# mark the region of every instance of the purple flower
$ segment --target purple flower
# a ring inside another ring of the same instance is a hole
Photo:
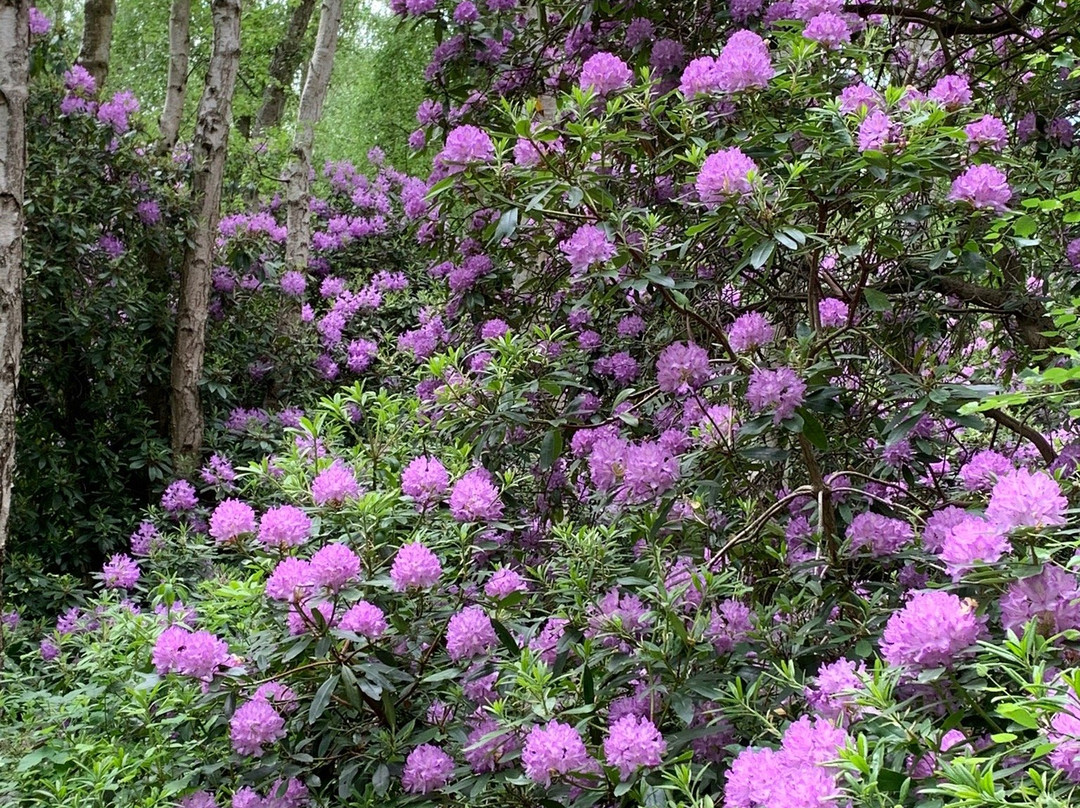
[[[494,145],[487,133],[473,125],[463,125],[453,129],[447,134],[445,146],[436,158],[436,164],[445,167],[452,173],[460,171],[467,165],[491,163],[495,158]]]
[[[276,601],[291,602],[305,597],[314,583],[309,561],[288,557],[279,562],[266,582],[265,591],[266,597]]]
[[[609,260],[615,255],[616,249],[614,244],[603,229],[594,225],[581,225],[571,237],[559,243],[559,247],[569,262],[574,273],[579,274],[586,272],[593,264],[600,264]]]
[[[825,12],[815,16],[808,21],[803,31],[803,38],[818,42],[827,49],[835,50],[851,41],[851,31],[846,18],[831,12]]]
[[[751,194],[757,176],[758,166],[737,147],[726,148],[706,157],[695,183],[696,190],[701,201],[711,208],[730,201],[738,201]]]
[[[687,99],[691,99],[700,94],[708,94],[719,92],[724,83],[724,79],[716,58],[711,56],[704,56],[692,60],[683,71],[680,84],[680,91]]]
[[[893,123],[887,114],[879,110],[875,110],[866,116],[860,124],[858,132],[858,148],[860,152],[873,151],[883,151],[887,145],[895,144],[899,135],[898,128]]]
[[[402,473],[401,482],[403,493],[413,498],[417,509],[421,511],[438,502],[445,494],[449,486],[449,476],[446,469],[438,459],[425,456],[418,456],[412,460]]]
[[[939,79],[927,94],[928,99],[936,102],[949,111],[957,109],[970,103],[972,99],[972,93],[967,79],[955,74],[949,74]]]
[[[352,470],[341,461],[336,459],[332,464],[317,475],[312,484],[312,494],[314,502],[318,505],[334,506],[339,505],[350,499],[357,499],[361,493],[361,489]]]
[[[173,514],[195,508],[198,502],[194,487],[185,480],[175,480],[166,489],[162,497],[161,504],[164,509]]]
[[[999,453],[988,449],[977,452],[959,469],[959,476],[966,490],[973,491],[983,491],[991,489],[998,479],[1014,471],[1014,465],[1010,459]]]
[[[973,568],[977,562],[993,564],[1012,548],[1000,527],[978,516],[970,516],[953,527],[946,535],[939,555],[953,581],[959,581],[965,572]]]
[[[994,166],[987,164],[979,164],[970,167],[953,181],[948,197],[950,201],[967,203],[977,210],[984,209],[1000,213],[1004,212],[1013,192],[1008,184],[1006,174]]]
[[[310,535],[312,524],[311,519],[300,508],[290,505],[283,505],[268,509],[259,522],[258,540],[267,547],[284,549],[297,546],[304,543]]]
[[[598,491],[607,491],[620,484],[625,474],[626,462],[626,457],[629,447],[628,443],[617,437],[602,437],[593,444],[588,460],[591,482]]]
[[[250,533],[256,533],[256,522],[254,510],[248,504],[233,498],[228,498],[217,505],[210,518],[209,535],[215,539],[218,544],[224,544]]]
[[[278,705],[282,711],[288,714],[296,711],[299,707],[297,696],[292,689],[278,681],[270,681],[260,685],[252,696],[252,700],[262,700],[274,705]]]
[[[1047,474],[1039,472],[1032,473],[1022,467],[999,478],[992,491],[986,511],[986,519],[998,525],[1005,531],[1010,531],[1018,527],[1031,527],[1039,529],[1049,526],[1065,525],[1064,512],[1069,506],[1057,482]]]
[[[683,65],[685,58],[685,50],[682,44],[675,40],[663,39],[654,43],[650,56],[650,66],[656,75],[662,75],[676,70]]]
[[[766,88],[774,72],[766,43],[759,35],[749,30],[743,29],[733,33],[715,61],[715,68],[717,75],[717,88],[726,94]]]
[[[347,584],[357,578],[361,567],[361,560],[349,547],[340,543],[330,543],[318,550],[310,559],[309,568],[313,584],[337,592]]]
[[[376,639],[382,635],[388,627],[383,611],[368,601],[362,600],[350,607],[342,617],[338,625],[339,630],[354,632],[370,639]]]
[[[48,662],[55,660],[60,654],[60,650],[54,641],[49,638],[45,638],[40,642],[39,650],[42,660]]]
[[[1072,783],[1080,783],[1080,706],[1075,695],[1070,693],[1065,709],[1051,717],[1047,739],[1058,746],[1050,753],[1049,760],[1054,767],[1063,772]]]
[[[455,8],[453,14],[453,18],[454,22],[460,25],[467,25],[476,21],[479,17],[479,13],[474,3],[469,0],[461,0]]]
[[[750,312],[741,316],[734,321],[728,331],[727,336],[731,348],[738,353],[743,353],[758,347],[766,345],[772,342],[775,336],[774,330],[765,317],[758,312]]]
[[[906,605],[889,618],[881,642],[881,654],[888,663],[895,666],[907,666],[916,670],[939,667],[953,667],[961,657],[983,634],[985,618],[979,618],[975,612],[977,604],[940,590],[923,590],[912,593]]]
[[[280,287],[283,293],[296,297],[302,297],[305,293],[307,286],[307,280],[302,272],[291,270],[282,274],[279,283]]]
[[[138,101],[130,91],[124,90],[116,93],[109,101],[100,104],[97,113],[98,120],[111,126],[116,134],[124,134],[130,127],[129,116],[139,110],[140,106]]]
[[[450,658],[456,662],[475,656],[486,654],[496,642],[497,638],[490,619],[481,606],[469,606],[452,616],[447,624],[446,635],[447,651]]]
[[[74,64],[71,68],[66,71],[63,76],[66,89],[77,95],[88,98],[93,96],[96,91],[96,81],[92,74],[82,65],[78,64]]]
[[[480,336],[482,340],[495,340],[500,339],[509,332],[509,327],[502,319],[491,319],[484,322],[481,327]]]
[[[285,738],[284,719],[266,700],[250,700],[236,710],[230,721],[230,737],[233,748],[238,754],[260,757],[265,753],[263,747]]]
[[[856,695],[854,691],[864,690],[866,686],[863,678],[867,675],[865,664],[842,658],[834,662],[822,665],[813,679],[813,684],[805,689],[804,694],[808,703],[817,714],[828,720],[834,721],[843,717],[849,717],[858,710],[854,703]]]
[[[435,585],[442,573],[441,565],[436,555],[422,543],[414,542],[402,546],[398,551],[393,562],[390,574],[394,587],[397,591],[405,591],[411,589],[427,589]]]
[[[847,530],[847,536],[851,543],[851,549],[856,550],[865,546],[869,547],[873,556],[882,557],[891,555],[911,542],[914,537],[913,530],[906,521],[886,517],[870,512],[864,512],[854,517]]]
[[[50,30],[52,23],[40,10],[32,6],[29,9],[29,31],[32,36],[40,36],[46,34]]]
[[[481,522],[498,520],[502,516],[503,506],[499,498],[499,492],[492,482],[491,475],[486,469],[478,468],[467,473],[454,484],[449,501],[450,510],[456,520],[462,522]]]
[[[660,497],[672,488],[679,477],[679,460],[660,442],[647,441],[628,446],[623,457],[624,466],[622,495],[632,503],[656,502]]]
[[[594,773],[598,768],[596,761],[590,756],[578,731],[569,725],[558,721],[551,721],[545,726],[534,725],[528,734],[522,753],[522,762],[526,776],[540,785],[550,786],[553,777],[577,774]]]
[[[1000,600],[1002,625],[1006,629],[1020,635],[1029,621],[1034,619],[1040,634],[1051,635],[1070,629],[1080,628],[1080,583],[1075,575],[1048,563],[1039,574],[1013,582]]]
[[[973,152],[985,147],[991,150],[1001,152],[1008,144],[1008,133],[1003,122],[998,118],[992,115],[986,114],[977,120],[965,126],[964,130]]]
[[[443,788],[447,783],[454,767],[454,760],[445,752],[433,744],[424,744],[413,749],[408,756],[402,772],[402,786],[406,792],[421,794],[426,794]]]
[[[748,386],[746,397],[752,411],[756,413],[768,409],[773,409],[773,420],[776,424],[793,415],[797,407],[802,404],[806,388],[805,384],[793,369],[786,367],[780,367],[774,370],[756,368],[752,371]]]
[[[102,580],[105,588],[126,590],[134,587],[140,577],[140,569],[138,563],[125,554],[114,554],[102,569]]]
[[[199,790],[186,796],[179,801],[179,808],[218,808],[218,805],[213,795],[205,790]]]
[[[582,66],[579,85],[585,91],[591,90],[602,97],[629,87],[633,81],[633,74],[624,61],[611,53],[599,52],[590,57]]]
[[[752,613],[746,605],[738,601],[729,599],[719,602],[713,609],[709,625],[705,633],[706,638],[712,643],[717,655],[730,653],[738,643],[745,641],[753,630],[753,622]]]
[[[849,86],[842,90],[838,100],[840,111],[845,114],[857,113],[864,108],[868,111],[872,111],[880,106],[882,99],[878,92],[861,81],[859,84]]]
[[[656,367],[658,387],[661,391],[681,395],[685,395],[701,387],[711,376],[707,351],[693,343],[674,342],[666,347],[659,356]]]
[[[1077,238],[1070,241],[1066,246],[1066,257],[1070,265],[1075,269],[1080,269],[1080,238]]]
[[[923,531],[923,546],[928,552],[935,553],[939,552],[949,531],[956,525],[965,520],[969,514],[964,510],[955,506],[949,506],[934,513],[927,521]]]
[[[528,585],[524,578],[513,569],[503,568],[495,571],[485,584],[484,592],[487,597],[494,599],[503,599],[516,592],[528,592]]]
[[[619,770],[621,780],[627,780],[640,767],[659,765],[667,749],[667,745],[660,732],[649,719],[626,714],[611,725],[603,745],[606,762]]]
[[[836,298],[825,298],[819,302],[818,307],[819,320],[823,327],[833,327],[838,328],[846,326],[849,318],[850,313],[848,305],[843,301]]]

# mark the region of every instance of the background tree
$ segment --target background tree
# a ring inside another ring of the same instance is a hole
[[[191,40],[190,30],[191,18],[191,0],[172,0],[169,22],[169,65],[165,99],[159,123],[160,135],[160,144],[163,151],[169,151],[177,141],[182,120],[189,71]]]
[[[221,210],[222,189],[231,123],[233,97],[240,60],[240,0],[213,0],[214,48],[201,99],[193,148],[194,169],[192,192],[196,220],[181,270],[176,332],[171,365],[171,439],[175,468],[182,473],[191,471],[197,466],[203,438],[204,420],[199,386],[202,381],[214,241]]]
[[[0,5],[0,605],[3,600],[3,571],[16,458],[16,407],[23,336],[22,285],[23,281],[22,248],[24,185],[26,159],[25,138],[25,107],[28,94],[29,4],[26,0],[4,0]],[[3,630],[0,628],[0,650],[3,646]]]
[[[85,67],[94,78],[99,88],[104,87],[109,71],[110,54],[116,10],[116,0],[85,0],[83,11],[83,29],[82,44],[78,61]]]
[[[292,159],[286,179],[286,199],[288,208],[286,265],[289,270],[306,270],[310,244],[309,199],[315,127],[320,120],[332,72],[342,12],[342,0],[323,0],[315,46],[301,98],[292,150]]]
[[[279,124],[282,120],[289,91],[294,83],[296,72],[304,60],[306,34],[317,0],[298,0],[293,7],[288,19],[288,24],[281,38],[273,48],[261,104],[255,117],[253,134],[257,135]]]

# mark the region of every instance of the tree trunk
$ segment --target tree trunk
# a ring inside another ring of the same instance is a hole
[[[302,271],[307,269],[310,246],[310,177],[315,124],[320,120],[332,70],[342,12],[343,0],[322,0],[317,38],[300,101],[297,126],[292,147],[292,160],[286,178],[287,225],[286,268]]]
[[[192,195],[196,217],[194,229],[185,251],[181,272],[177,322],[171,366],[171,440],[175,473],[188,474],[198,465],[203,435],[203,415],[199,389],[204,363],[206,326],[211,284],[212,252],[219,218],[225,162],[231,121],[231,106],[238,72],[240,51],[240,0],[211,0],[214,35],[213,52],[199,106],[193,150],[194,164]]]
[[[82,43],[78,61],[94,78],[99,91],[104,86],[109,70],[109,59],[116,6],[115,0],[85,0],[84,9],[84,23]]]
[[[29,0],[0,0],[0,607],[3,603],[2,594],[3,572],[15,463],[16,396],[23,336],[22,289],[22,248],[24,181],[26,164],[25,110],[28,93],[29,45]],[[0,651],[4,646],[3,629],[0,625]]]
[[[169,152],[177,142],[182,119],[189,66],[191,0],[173,0],[171,8],[169,28],[170,57],[166,95],[160,122],[160,136],[159,147],[162,152]]]
[[[253,131],[255,136],[280,123],[283,115],[287,91],[292,84],[296,71],[301,64],[304,39],[317,0],[299,0],[292,13],[284,36],[272,51],[267,80],[261,105],[257,113]]]

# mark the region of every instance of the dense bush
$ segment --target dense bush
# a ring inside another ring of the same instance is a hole
[[[40,636],[26,623],[11,632],[0,725],[30,728],[0,735],[0,794],[130,804],[230,805],[708,806],[712,807],[1068,805],[1076,801],[1080,720],[1075,666],[1080,620],[1075,494],[1080,461],[1070,399],[1077,376],[1075,85],[1073,7],[1026,4],[1003,28],[980,10],[854,17],[833,3],[711,4],[546,4],[526,14],[506,0],[452,5],[410,0],[399,10],[432,23],[439,43],[427,76],[445,104],[425,102],[413,147],[431,138],[435,170],[426,184],[385,169],[370,181],[331,165],[309,274],[282,277],[274,206],[224,222],[217,334],[252,366],[243,394],[281,404],[312,386],[304,361],[328,380],[357,372],[362,380],[305,412],[283,411],[279,441],[260,410],[230,417],[232,460],[266,448],[258,464],[212,458],[199,484],[176,480],[121,554],[102,567],[100,591]],[[403,278],[384,272],[386,244],[401,251]],[[420,265],[405,228],[410,221],[428,260]],[[98,709],[112,700],[131,720],[116,722]]]

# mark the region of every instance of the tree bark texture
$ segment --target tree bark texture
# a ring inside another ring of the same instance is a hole
[[[317,0],[299,0],[292,12],[284,35],[272,52],[268,73],[268,77],[260,107],[257,113],[253,132],[257,135],[280,123],[283,116],[287,92],[301,63],[305,37]]]
[[[191,0],[173,0],[171,7],[169,29],[169,45],[170,51],[168,77],[165,100],[159,126],[160,130],[159,148],[164,152],[171,150],[177,141],[183,113],[188,76],[191,39],[190,34]]]
[[[287,220],[286,265],[291,270],[306,271],[310,249],[310,179],[315,126],[320,121],[331,75],[342,14],[343,0],[322,0],[317,38],[300,101],[297,125],[292,148],[292,159],[287,172],[286,185]]]
[[[240,0],[211,0],[214,34],[213,51],[199,107],[193,148],[194,170],[191,193],[197,220],[182,262],[176,331],[171,366],[171,440],[175,473],[187,474],[197,467],[202,444],[204,423],[199,387],[204,366],[206,326],[211,285],[212,252],[219,219],[224,171],[231,120],[232,101],[238,72],[240,52]]]
[[[25,112],[28,93],[29,45],[29,0],[0,0],[0,588],[3,580],[3,564],[7,539],[15,461],[16,397],[23,337],[22,290],[22,246],[24,183],[26,163]],[[3,646],[3,632],[0,628],[0,650]]]
[[[82,43],[78,61],[94,78],[99,91],[104,85],[109,71],[109,60],[116,9],[116,0],[86,0],[84,4],[84,22]]]

